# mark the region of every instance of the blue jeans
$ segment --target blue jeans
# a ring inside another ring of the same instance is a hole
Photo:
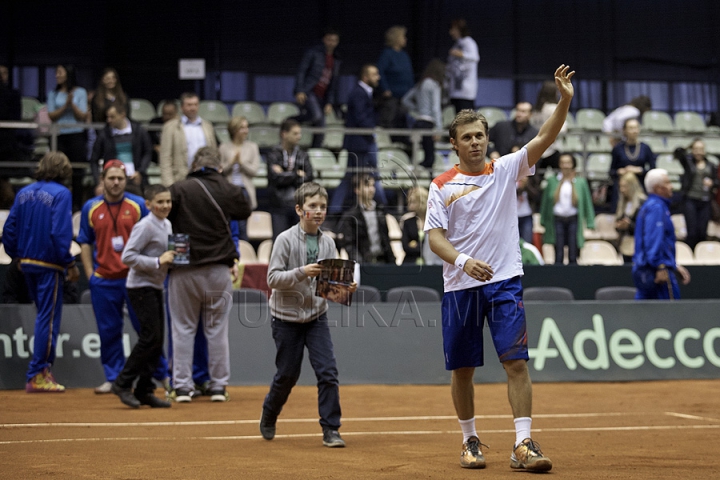
[[[533,244],[533,220],[532,215],[522,217],[518,217],[518,221],[519,231],[520,236],[524,241],[528,243]]]
[[[277,348],[276,359],[277,370],[262,408],[275,417],[279,415],[300,375],[304,350],[307,346],[310,361],[317,379],[320,424],[323,428],[336,430],[340,427],[341,410],[339,400],[339,390],[338,373],[326,314],[322,314],[316,320],[306,323],[284,322],[276,318],[272,319],[272,333]]]
[[[296,117],[297,121],[310,124],[311,126],[318,127],[325,127],[325,121],[324,106],[319,98],[311,91],[306,94],[306,101],[304,105],[300,106],[301,114]],[[321,148],[325,136],[323,134],[313,134],[312,148]]]
[[[332,196],[328,210],[328,214],[333,215],[338,215],[342,213],[345,204],[350,191],[352,191],[352,180],[355,175],[362,173],[359,169],[364,169],[364,172],[373,174],[376,178],[375,187],[376,190],[374,199],[377,204],[387,205],[387,199],[382,185],[377,174],[377,145],[373,144],[370,152],[357,154],[350,153],[348,156],[347,171],[341,182],[335,190]]]
[[[555,216],[555,226],[556,234],[555,249],[556,255],[555,260],[555,264],[563,264],[564,252],[564,246],[568,245],[568,256],[569,264],[576,264],[578,251],[577,242],[577,236],[578,220],[577,215],[567,217]]]

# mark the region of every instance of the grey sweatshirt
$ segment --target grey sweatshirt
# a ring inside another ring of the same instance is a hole
[[[168,235],[172,233],[171,221],[165,219],[161,220],[151,213],[135,224],[122,254],[121,261],[131,268],[126,283],[127,288],[151,287],[162,290],[164,281],[167,275],[168,265],[160,266],[158,257],[168,249]]]
[[[328,307],[326,299],[315,295],[316,280],[305,275],[304,267],[307,263],[306,233],[302,230],[298,224],[281,233],[274,242],[268,270],[267,284],[273,290],[269,302],[272,316],[285,321],[291,322],[306,323],[314,320],[327,311]],[[333,240],[319,231],[318,243],[319,251],[317,261],[336,258],[336,249]]]

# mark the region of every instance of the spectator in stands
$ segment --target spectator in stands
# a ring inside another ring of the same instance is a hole
[[[176,118],[178,114],[178,109],[174,99],[167,99],[162,102],[161,115],[152,119],[149,123],[151,125],[163,125],[169,121]],[[159,160],[161,140],[161,130],[151,130],[149,132],[153,147],[152,163],[159,164]]]
[[[545,228],[544,243],[555,245],[555,264],[563,264],[564,256],[564,246],[568,246],[568,256],[569,264],[576,264],[578,252],[584,244],[584,228],[594,229],[594,219],[595,215],[589,187],[586,179],[576,175],[577,161],[571,153],[562,153],[559,159],[559,165],[560,171],[557,176],[551,176],[547,181],[547,185],[543,193],[541,208],[541,223]]]
[[[405,254],[403,261],[404,264],[432,265],[442,265],[442,261],[435,253],[430,250],[429,241],[423,229],[424,227],[427,208],[428,190],[424,187],[419,186],[413,188],[408,194],[407,199],[409,212],[401,217],[400,226],[402,233],[402,243]]]
[[[718,179],[718,168],[706,158],[704,142],[697,137],[690,146],[689,154],[682,148],[675,149],[674,157],[679,160],[684,170],[681,181],[681,191],[684,203],[683,208],[687,229],[687,236],[686,241],[693,250],[700,241],[705,241],[707,234],[707,228],[712,214],[711,204],[720,183]]]
[[[287,119],[280,126],[280,144],[274,147],[266,156],[268,170],[269,210],[272,215],[273,241],[281,233],[297,223],[298,217],[294,207],[295,203],[295,192],[303,183],[312,181],[314,177],[312,167],[307,153],[298,147],[303,133],[300,124],[295,119]]]
[[[216,147],[203,147],[197,151],[188,178],[171,185],[172,209],[168,218],[173,226],[173,232],[189,234],[190,254],[190,265],[177,265],[170,273],[168,286],[173,348],[173,381],[176,402],[191,402],[194,388],[192,372],[194,343],[201,313],[202,323],[208,347],[209,393],[213,402],[223,402],[229,399],[226,389],[230,376],[230,367],[228,334],[232,284],[238,277],[236,262],[239,256],[227,219],[246,220],[251,212],[250,204],[246,199],[243,189],[227,181],[220,172],[222,159]]]
[[[122,106],[127,112],[128,99],[121,85],[117,72],[113,67],[104,69],[99,83],[94,93],[90,95],[91,107],[91,121],[94,123],[104,123],[106,120],[106,112],[110,106]]]
[[[91,170],[96,184],[100,187],[99,162],[100,158],[106,161],[113,159],[119,159],[124,165],[130,185],[126,186],[127,190],[138,195],[142,194],[142,187],[148,184],[147,171],[151,160],[152,150],[150,137],[147,131],[138,123],[127,118],[126,107],[122,102],[109,106],[106,112],[107,124],[100,132],[94,144],[90,162]]]
[[[329,215],[339,215],[342,211],[348,196],[353,177],[361,171],[370,172],[376,176],[375,189],[375,200],[378,204],[387,205],[387,200],[384,190],[377,174],[377,146],[373,134],[359,135],[353,135],[345,134],[343,148],[349,151],[346,174],[333,194],[328,211]],[[359,80],[349,94],[345,122],[346,128],[375,128],[376,124],[374,108],[372,98],[373,89],[378,86],[380,77],[377,67],[371,64],[364,64],[361,69]]]
[[[626,263],[631,262],[634,251],[634,238],[635,224],[638,211],[647,198],[635,174],[631,172],[627,172],[619,179],[619,200],[617,206],[615,227],[619,235],[618,248]]]
[[[442,84],[445,74],[445,64],[438,59],[433,59],[427,65],[418,84],[408,91],[402,99],[403,104],[415,119],[413,128],[420,129],[439,129],[443,128],[442,113]],[[439,140],[439,136],[429,136],[422,136],[422,145],[424,153],[424,159],[421,165],[432,172],[435,155],[435,141]]]
[[[71,194],[63,184],[73,173],[66,155],[56,152],[48,152],[39,163],[36,175],[38,181],[20,190],[4,226],[2,242],[8,255],[19,260],[30,295],[36,305],[37,311],[34,332],[33,356],[26,375],[26,392],[31,393],[49,392],[62,393],[66,388],[57,383],[50,371],[55,359],[55,349],[62,316],[63,281],[66,277],[71,281],[79,280],[79,271],[70,249],[72,239]]]
[[[446,84],[450,101],[457,113],[465,109],[474,109],[475,100],[477,95],[477,70],[480,57],[477,44],[471,36],[465,19],[458,18],[451,21],[449,34],[455,43],[449,52],[446,71]]]
[[[670,201],[673,191],[666,169],[653,169],[648,172],[645,178],[645,189],[648,193],[648,198],[638,212],[635,233],[635,247],[632,274],[636,289],[636,299],[680,299],[680,292],[676,276],[679,275],[683,284],[690,283],[690,274],[683,266],[676,264],[675,253],[676,238],[673,224],[670,217]]]
[[[532,105],[528,102],[518,102],[515,111],[515,119],[498,122],[489,130],[489,139],[493,144],[493,148],[488,151],[490,153],[497,151],[501,157],[512,152],[512,148],[516,146],[522,147],[535,137],[539,130],[530,124],[530,120],[532,112]]]
[[[533,244],[533,214],[537,213],[541,195],[541,191],[537,181],[528,177],[523,177],[516,182],[518,221],[519,233],[521,238],[529,244]]]
[[[612,152],[612,161],[610,169],[610,174],[613,184],[617,185],[620,177],[629,172],[635,174],[641,184],[644,180],[645,174],[651,169],[655,168],[656,156],[648,145],[639,141],[640,127],[639,121],[635,118],[631,118],[626,120],[623,126],[623,135],[625,139],[614,146]],[[617,200],[617,190],[614,194],[615,203]]]
[[[127,296],[126,281],[129,269],[121,260],[121,254],[135,224],[148,213],[144,199],[125,191],[127,180],[124,163],[116,159],[105,161],[101,178],[103,185],[103,194],[87,201],[82,210],[80,230],[77,240],[81,247],[81,258],[90,289],[92,303],[101,343],[100,352],[106,381],[95,389],[96,394],[111,394],[111,386],[123,368],[125,361],[123,344],[124,306],[126,307],[132,324],[136,331],[140,331],[140,324]],[[158,381],[166,382],[168,367],[164,358],[154,375]]]
[[[614,145],[621,141],[626,120],[631,119],[641,120],[643,113],[652,109],[652,104],[649,97],[643,95],[634,98],[627,104],[619,107],[606,116],[603,122],[602,131],[611,136],[611,144]]]
[[[322,39],[322,44],[307,50],[304,55],[298,68],[294,91],[295,99],[301,110],[301,114],[295,119],[301,122],[307,122],[314,127],[325,127],[325,115],[330,113],[337,99],[337,93],[341,61],[335,50],[339,44],[340,36],[337,30],[328,28]],[[312,148],[318,148],[322,146],[324,136],[320,134],[314,134],[312,144]]]
[[[412,64],[410,57],[404,49],[407,44],[406,27],[397,25],[389,28],[385,34],[385,46],[378,59],[377,66],[380,76],[379,90],[381,94],[378,109],[378,125],[387,128],[403,128],[407,127],[406,111],[401,102],[404,95],[414,86],[414,76]]]
[[[337,243],[340,248],[345,248],[348,254],[349,259],[363,264],[372,263],[380,263],[395,264],[396,260],[390,244],[389,234],[384,206],[376,203],[373,199],[375,195],[375,184],[374,177],[367,173],[359,173],[353,179],[354,191],[357,197],[357,204],[342,215],[338,225]]]
[[[535,128],[539,130],[542,126],[552,114],[557,107],[558,97],[558,91],[554,81],[544,81],[538,95],[530,119],[530,124]],[[556,140],[551,147],[546,150],[537,166],[540,168],[552,167],[554,169],[558,169],[558,162],[560,151],[560,140]],[[567,133],[567,119],[560,132],[562,134]]]
[[[219,148],[222,160],[221,164],[222,172],[233,184],[242,187],[245,191],[247,199],[250,203],[253,211],[257,208],[256,190],[252,180],[257,174],[261,163],[259,148],[256,143],[248,140],[249,124],[247,118],[241,116],[232,118],[227,126],[231,141],[222,143]],[[239,238],[248,241],[246,220],[242,220],[238,222],[239,232]]]
[[[9,82],[9,69],[5,66],[0,64],[0,122],[7,121],[20,121],[22,116],[21,96],[19,91],[12,88]],[[11,161],[17,159],[18,149],[15,129],[0,128],[0,161]]]
[[[198,116],[199,104],[199,96],[192,92],[187,92],[180,95],[182,116],[169,121],[163,125],[160,156],[161,181],[164,185],[169,186],[178,181],[186,179],[195,154],[199,149],[205,146],[217,147],[217,141],[212,124]]]
[[[66,64],[56,66],[56,87],[47,93],[47,108],[49,117],[52,122],[59,124],[66,124],[85,123],[88,109],[87,92],[84,88],[77,86],[76,71],[73,65]],[[57,150],[66,154],[71,163],[87,163],[87,146],[86,141],[87,137],[85,131],[82,127],[69,127],[67,128],[60,128],[57,139]],[[73,211],[81,207],[83,198],[82,185],[84,173],[82,169],[74,168],[72,177]]]

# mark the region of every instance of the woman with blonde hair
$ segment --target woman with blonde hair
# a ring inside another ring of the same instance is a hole
[[[619,197],[617,205],[615,227],[619,235],[619,250],[623,257],[625,262],[631,262],[634,251],[634,238],[635,222],[637,214],[641,206],[647,198],[636,174],[632,172],[627,172],[619,179]]]
[[[247,118],[243,116],[237,116],[231,118],[227,128],[231,139],[229,142],[222,142],[219,148],[221,159],[222,172],[232,184],[243,187],[253,210],[257,209],[256,191],[252,181],[253,177],[257,176],[260,164],[260,154],[258,145],[254,142],[247,140],[249,132],[249,123]],[[240,232],[240,239],[247,240],[247,221],[238,221]]]

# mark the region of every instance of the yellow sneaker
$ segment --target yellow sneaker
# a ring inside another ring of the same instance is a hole
[[[552,462],[548,457],[544,456],[538,444],[528,437],[523,442],[515,447],[511,456],[511,468],[516,469],[523,469],[535,472],[544,472],[552,470]]]
[[[485,446],[479,441],[478,437],[472,436],[463,445],[463,449],[461,453],[460,464],[462,468],[481,469],[486,467],[486,463],[482,451],[481,446]]]
[[[46,368],[41,372],[34,376],[26,385],[26,393],[61,393],[65,392],[65,387],[57,383],[50,371]]]

